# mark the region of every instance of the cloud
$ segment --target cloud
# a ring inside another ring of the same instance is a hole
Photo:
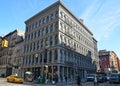
[[[116,4],[118,2],[114,3],[110,2],[105,2],[97,0],[94,0],[92,4],[89,6],[88,6],[87,10],[83,13],[82,17],[85,21],[85,25],[87,25],[93,33],[95,37],[98,41],[103,40],[107,40],[114,30],[118,28],[115,28],[119,26],[120,18],[120,10]]]

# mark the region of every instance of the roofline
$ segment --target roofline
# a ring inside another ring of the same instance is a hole
[[[3,39],[16,32],[17,32],[17,29],[15,29],[15,30],[9,33],[3,37]]]
[[[61,7],[62,5],[65,9],[66,10],[73,16],[71,17],[74,17],[85,29],[92,35],[94,34],[82,23],[81,22],[69,9],[60,1],[59,0]],[[83,20],[84,20],[84,19],[83,18]]]
[[[55,6],[59,4],[73,16],[71,17],[74,17],[86,30],[92,35],[94,34],[82,23],[80,21],[68,8],[59,0],[58,1],[47,7],[41,11],[31,17],[24,22],[25,24],[32,19],[40,14],[44,12],[50,8]]]
[[[32,19],[40,14],[44,12],[50,8],[56,6],[58,4],[59,4],[60,1],[58,1],[56,2],[42,10],[28,19],[24,22],[25,24]]]

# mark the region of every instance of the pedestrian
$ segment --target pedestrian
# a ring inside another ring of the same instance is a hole
[[[81,79],[79,75],[77,78],[77,85],[80,86],[81,86]]]
[[[94,81],[94,86],[98,86],[98,82],[97,77],[95,74]]]
[[[67,85],[67,76],[65,76],[65,81]]]

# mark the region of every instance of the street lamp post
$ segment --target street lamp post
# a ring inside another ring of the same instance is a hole
[[[46,69],[46,85],[48,81],[47,79],[48,75],[47,77],[48,69],[48,65],[45,65]]]
[[[37,62],[38,58],[38,54],[36,53],[35,55],[36,65],[38,61]]]

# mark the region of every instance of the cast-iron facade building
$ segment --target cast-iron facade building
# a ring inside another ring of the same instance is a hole
[[[26,21],[25,20],[26,28],[25,34],[24,49],[24,55],[22,63],[22,68],[23,76],[26,71],[31,71],[33,72],[35,76],[35,80],[39,75],[43,77],[49,76],[48,77],[48,79],[53,79],[54,77],[58,77],[58,82],[60,82],[64,81],[64,76],[67,76],[69,81],[74,81],[76,76],[79,75],[83,78],[84,76],[85,78],[86,73],[95,72],[97,67],[96,66],[96,62],[94,61],[98,61],[97,50],[97,42],[93,37],[93,35],[89,29],[84,25],[82,21],[78,19],[66,8],[64,4],[59,1],[58,1],[40,12],[32,17]]]

